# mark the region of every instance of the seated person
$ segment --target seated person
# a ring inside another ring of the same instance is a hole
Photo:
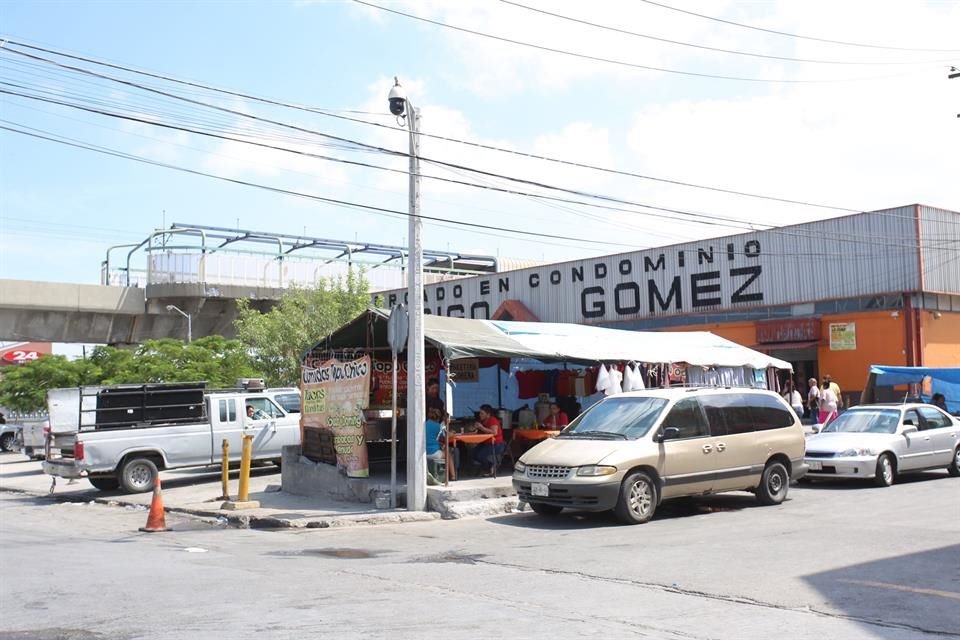
[[[246,415],[248,419],[255,420],[267,419],[269,416],[261,409],[256,409],[251,405],[246,405]]]
[[[488,476],[493,475],[498,460],[504,451],[505,445],[503,435],[503,430],[498,419],[493,414],[493,408],[487,404],[483,404],[477,414],[478,418],[475,423],[475,427],[479,433],[495,435],[493,444],[483,443],[476,446],[473,452],[473,458],[478,464],[489,467],[490,472],[483,475]]]
[[[444,446],[446,442],[441,440],[441,436],[445,422],[446,422],[444,414],[437,408],[432,408],[427,410],[427,420],[425,424],[426,442],[426,455],[428,459],[440,461],[446,461],[446,454]],[[450,480],[456,480],[456,464],[459,458],[458,453],[455,449],[450,452],[452,465],[448,469],[447,474]]]
[[[567,414],[561,411],[557,403],[551,403],[549,409],[549,413],[545,418],[542,425],[544,429],[555,430],[559,430],[565,427],[569,424],[569,420]]]

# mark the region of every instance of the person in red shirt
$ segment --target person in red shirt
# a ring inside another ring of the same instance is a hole
[[[550,413],[545,418],[543,422],[543,428],[551,430],[559,430],[568,425],[569,421],[567,414],[561,411],[559,407],[556,403],[551,403],[549,409]]]
[[[495,435],[493,444],[483,443],[476,446],[473,452],[473,458],[477,463],[490,469],[489,473],[483,475],[493,475],[495,466],[503,453],[505,446],[502,427],[499,421],[494,415],[493,407],[485,403],[479,409],[475,426],[478,432]]]

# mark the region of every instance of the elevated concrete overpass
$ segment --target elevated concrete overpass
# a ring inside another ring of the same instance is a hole
[[[213,335],[235,337],[236,299],[243,298],[249,300],[254,308],[264,311],[272,307],[283,293],[284,289],[236,285],[206,285],[194,283],[149,285],[143,288],[30,281],[0,279],[0,340],[122,344],[135,344],[145,340],[171,337],[182,339],[187,338],[187,322],[181,315],[165,310],[171,303],[191,315],[193,338]]]
[[[404,282],[408,254],[404,247],[200,225],[174,223],[170,228],[156,230],[140,243],[110,246],[101,265],[101,285],[92,285],[0,279],[0,340],[133,344],[152,338],[187,338],[187,319],[165,307],[172,304],[191,316],[193,338],[211,335],[235,336],[236,300],[243,298],[260,311],[269,310],[290,286],[313,286],[322,279],[329,280],[362,270],[373,291],[398,288]],[[424,250],[425,283],[522,266],[491,256]],[[126,259],[110,260],[113,251],[126,253]],[[140,269],[132,264],[136,258],[144,264]]]

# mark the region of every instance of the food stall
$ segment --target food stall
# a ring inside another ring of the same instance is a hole
[[[427,379],[436,378],[441,382],[441,396],[451,418],[450,433],[457,433],[473,423],[475,411],[483,404],[493,405],[506,434],[536,442],[557,428],[542,429],[550,403],[557,403],[570,420],[601,397],[625,390],[680,385],[713,385],[776,388],[778,370],[790,370],[790,364],[706,332],[635,332],[572,324],[477,320],[428,315],[424,319]],[[397,392],[398,442],[406,441],[405,407],[407,378],[404,356],[399,359],[397,390],[393,390],[391,354],[387,339],[388,310],[372,308],[309,348],[302,357],[304,408],[302,416],[302,453],[309,459],[336,465],[349,477],[367,477],[369,465],[390,461],[392,393]],[[322,398],[333,398],[339,409],[316,401]],[[407,449],[401,444],[396,449],[402,457]]]

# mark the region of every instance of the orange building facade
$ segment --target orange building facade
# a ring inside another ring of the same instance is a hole
[[[856,403],[865,383],[871,365],[954,367],[960,366],[960,312],[908,308],[898,310],[866,311],[826,315],[798,320],[766,320],[692,325],[664,328],[671,331],[709,331],[730,340],[765,352],[790,362],[794,366],[796,384],[805,389],[809,378],[821,379],[827,373],[839,384],[846,400]]]
[[[487,319],[507,319],[586,324],[636,331],[709,331],[792,363],[795,381],[806,390],[808,379],[831,374],[848,402],[857,402],[871,365],[960,367],[960,212],[917,204],[671,245],[435,283],[424,287],[425,312],[448,316]],[[406,302],[406,290],[380,291],[387,306]]]

